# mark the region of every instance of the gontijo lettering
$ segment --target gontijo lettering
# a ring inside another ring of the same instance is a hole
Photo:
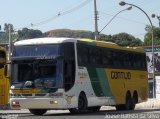
[[[129,72],[123,72],[111,71],[111,78],[114,79],[127,79],[125,80],[130,79],[131,79],[131,73]]]

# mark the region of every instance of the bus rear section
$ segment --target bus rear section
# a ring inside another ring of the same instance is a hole
[[[0,47],[0,108],[4,109],[7,108],[9,99],[9,79],[6,73],[6,76],[5,73],[5,69],[7,73],[7,69],[3,68],[6,66],[6,59],[7,61],[6,54],[6,50],[4,48]]]
[[[77,43],[78,65],[80,68],[88,70],[82,72],[88,72],[89,78],[91,82],[92,87],[95,94],[95,97],[98,97],[98,99],[104,98],[104,97],[108,98],[105,104],[103,105],[110,105],[115,106],[117,110],[134,110],[137,103],[139,103],[147,101],[148,97],[148,76],[146,64],[146,56],[144,50],[140,48],[122,47],[119,46],[113,43],[97,41],[94,41],[89,39],[85,39]]]

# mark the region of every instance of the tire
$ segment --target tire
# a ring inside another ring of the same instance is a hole
[[[131,110],[132,108],[132,101],[133,103],[131,96],[132,95],[127,94],[126,99],[125,110]]]
[[[45,109],[29,109],[30,112],[35,115],[42,115],[46,113],[48,111]]]
[[[134,110],[135,108],[135,104],[136,106],[137,101],[136,97],[133,97],[132,100],[131,108],[129,109]]]
[[[117,105],[116,104],[116,109],[117,111],[126,110],[130,110],[134,109],[135,105],[134,103],[133,105],[133,101],[131,97],[130,93],[127,93],[126,95],[126,99],[125,104]]]
[[[94,112],[98,112],[100,110],[101,106],[95,106],[93,107],[89,107],[88,110]]]
[[[85,94],[84,93],[80,93],[78,101],[78,108],[73,108],[69,109],[70,113],[75,114],[81,114],[86,113],[89,111],[87,110],[88,104],[87,99]]]
[[[125,105],[116,105],[116,110],[118,111],[125,110]]]

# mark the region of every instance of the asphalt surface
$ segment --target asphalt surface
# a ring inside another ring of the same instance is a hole
[[[0,113],[0,119],[138,119],[160,119],[160,109],[153,109],[143,110],[125,111],[117,111],[113,109],[114,110],[100,110],[100,112],[93,113],[81,114],[70,114],[69,111],[65,110],[60,110],[56,111],[52,110],[48,111],[45,115],[41,116],[36,116],[28,112],[30,111],[26,110],[1,110]]]

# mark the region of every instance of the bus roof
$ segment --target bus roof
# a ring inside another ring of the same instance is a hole
[[[58,38],[46,37],[44,38],[37,38],[31,39],[21,40],[14,43],[14,45],[18,46],[19,45],[31,45],[46,44],[52,44],[56,43],[69,42],[75,42],[76,40],[76,38]]]
[[[97,46],[111,48],[119,50],[123,50],[130,51],[138,52],[145,53],[144,48],[140,47],[124,47],[120,46],[115,43],[111,42],[99,41],[94,40],[85,38],[82,38],[81,41],[88,42],[92,44],[92,45],[95,44]]]
[[[81,42],[89,45],[96,46],[111,48],[119,50],[125,50],[129,51],[142,52],[144,53],[144,49],[141,47],[142,48],[138,47],[122,47],[114,43],[110,42],[98,41],[90,39],[84,38],[58,38],[48,37],[44,37],[46,38],[41,38],[29,39],[18,41],[14,43],[15,46],[24,45],[32,45],[47,44],[53,44],[67,42]]]

